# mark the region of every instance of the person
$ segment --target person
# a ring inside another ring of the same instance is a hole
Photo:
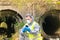
[[[29,14],[27,14],[25,18],[27,23],[23,26],[23,28],[19,31],[20,35],[19,36],[19,40],[43,40],[43,37],[41,35],[41,28],[38,23],[34,21],[34,17]]]

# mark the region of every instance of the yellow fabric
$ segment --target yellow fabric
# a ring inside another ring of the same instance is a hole
[[[0,27],[7,28],[7,24],[4,22],[3,21],[0,25]]]
[[[32,34],[29,33],[28,36],[30,40],[34,39],[36,35]],[[40,33],[36,36],[38,37],[37,40],[43,40],[43,38]],[[34,30],[34,26],[36,23],[37,22],[33,22],[31,30]]]
[[[29,35],[29,38],[34,38],[34,35],[29,33],[28,37]],[[35,22],[33,22],[31,30],[34,30],[34,26]]]

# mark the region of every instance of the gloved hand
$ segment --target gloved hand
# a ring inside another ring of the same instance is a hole
[[[26,25],[22,30],[22,32],[26,32],[26,31],[30,32],[31,31],[29,27]]]

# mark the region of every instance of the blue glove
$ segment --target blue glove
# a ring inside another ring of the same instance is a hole
[[[26,25],[22,30],[22,32],[26,32],[26,31],[30,32],[31,31],[29,27]]]
[[[31,31],[29,27],[26,25],[26,29],[29,33]]]

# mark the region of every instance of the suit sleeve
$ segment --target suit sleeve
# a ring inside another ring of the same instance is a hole
[[[34,26],[34,30],[30,30],[32,31],[29,33],[36,34],[39,32],[40,28],[39,24],[35,24]]]

